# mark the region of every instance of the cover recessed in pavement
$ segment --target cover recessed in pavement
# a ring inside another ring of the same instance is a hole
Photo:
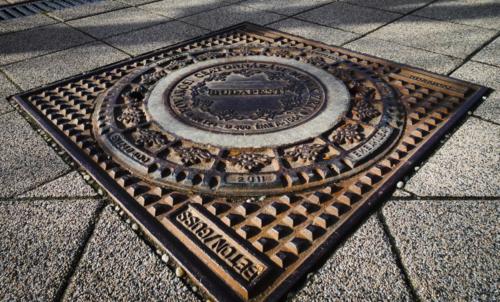
[[[143,228],[153,241],[165,249],[211,297],[220,300],[274,300],[281,297],[338,243],[341,239],[394,185],[487,92],[486,88],[364,55],[249,24],[243,24],[119,63],[90,73],[18,95],[16,99],[109,193]]]

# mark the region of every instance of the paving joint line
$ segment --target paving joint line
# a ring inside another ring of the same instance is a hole
[[[386,26],[396,22],[409,15],[434,3],[438,1],[439,0],[434,0],[420,7],[410,11],[404,14],[400,14],[400,16],[376,28],[363,34],[356,39],[355,39],[352,41],[350,43],[358,40],[363,38],[372,33]],[[356,6],[361,7],[361,6],[350,4],[352,6]]]
[[[58,201],[62,202],[67,201],[75,201],[84,199],[95,200],[103,200],[103,196],[96,195],[94,196],[52,196],[54,197],[48,196],[43,196],[37,197],[39,196],[27,197],[16,197],[17,195],[15,197],[11,198],[0,198],[2,202],[10,201],[15,202],[19,202],[40,201],[52,201],[56,202]]]
[[[100,218],[103,211],[108,203],[106,200],[102,200],[96,210],[93,214],[90,220],[89,224],[84,232],[84,236],[82,244],[78,248],[71,262],[70,267],[68,271],[54,297],[53,301],[56,302],[62,301],[64,297],[71,280],[75,273],[89,243],[95,231],[98,222]]]
[[[29,188],[20,192],[16,193],[15,193],[12,195],[6,196],[3,198],[11,200],[12,199],[16,199],[16,196],[22,195],[28,193],[28,192],[45,185],[49,183],[62,177],[66,176],[72,172],[73,172],[76,170],[71,167],[70,166],[70,170],[57,175],[58,176],[51,177],[50,179],[43,182],[37,185],[29,187]]]
[[[396,241],[390,230],[385,218],[385,217],[380,209],[376,214],[378,219],[381,224],[383,231],[387,238],[389,242],[392,254],[397,266],[398,267],[403,278],[403,282],[404,282],[411,296],[411,300],[418,302],[423,300],[419,296],[415,286],[412,281],[410,277],[409,273],[407,269],[404,265],[402,259],[401,253],[396,244]]]
[[[500,123],[493,121],[489,119],[484,118],[480,116],[476,115],[474,113],[470,116],[473,117],[484,122],[490,123],[496,125],[496,126],[500,126]],[[486,100],[488,99],[484,100],[484,102],[488,101]]]
[[[498,31],[493,37],[489,39],[480,46],[478,47],[471,53],[466,57],[464,58],[462,63],[458,66],[446,74],[447,75],[449,76],[468,62],[471,61],[472,58],[484,48],[499,37],[500,37],[500,31]]]
[[[128,7],[120,7],[118,8],[111,9],[103,12],[98,12],[83,16],[74,18],[72,19],[63,19],[56,16],[54,16],[50,14],[51,12],[48,13],[48,16],[55,20],[57,20],[61,22],[65,22],[72,21],[85,18],[94,16],[102,14],[119,10],[127,8]],[[117,0],[105,0],[103,1],[91,3],[86,3],[89,5],[98,4],[106,2],[112,2],[124,4],[126,4],[122,2]],[[60,10],[58,11],[62,11],[64,10]]]

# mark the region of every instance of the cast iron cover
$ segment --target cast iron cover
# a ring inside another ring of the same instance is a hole
[[[340,240],[395,183],[482,97],[486,88],[246,23],[189,41],[15,96],[24,109],[62,145],[109,193],[118,204],[139,223],[152,240],[166,250],[206,292],[212,298],[223,301],[250,300],[275,300],[281,297],[320,260],[329,254]]]

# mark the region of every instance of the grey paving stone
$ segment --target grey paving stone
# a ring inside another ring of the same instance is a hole
[[[500,67],[500,38],[496,38],[494,41],[489,44],[479,52],[472,58],[472,60],[490,64],[495,65]]]
[[[420,196],[500,196],[500,153],[500,126],[472,117],[456,132],[449,139],[422,167],[408,182],[404,188]]]
[[[23,192],[55,178],[70,170],[69,168],[46,143],[28,124],[17,112],[12,112],[0,116],[0,127],[2,130],[0,133],[0,152],[2,159],[0,162],[0,198]]]
[[[83,243],[88,228],[91,224],[93,215],[98,207],[99,201],[90,200],[57,201],[51,200],[32,200],[28,201],[0,201],[0,227],[2,231],[0,238],[0,288],[0,301],[52,301],[71,268],[72,262],[79,248]]]
[[[4,75],[0,73],[0,114],[4,114],[5,113],[13,110],[13,108],[8,102],[6,98],[8,96],[17,92],[18,91],[17,89]]]
[[[129,33],[120,35],[107,39],[106,42],[130,54],[136,55],[163,47],[198,36],[206,32],[206,31],[197,27],[177,21],[173,21],[167,23]]]
[[[499,287],[500,273],[498,263],[500,263],[500,238],[499,234],[500,226],[500,201],[462,200],[452,200],[426,201],[410,200],[408,201],[390,201],[383,209],[387,224],[400,252],[403,264],[406,268],[410,278],[420,298],[425,301],[497,301],[500,297]]]
[[[32,197],[44,198],[77,197],[88,197],[97,196],[97,194],[93,188],[85,182],[81,175],[75,171],[60,177],[55,180],[22,194],[17,197],[23,198]]]
[[[195,301],[200,301],[189,290],[145,243],[113,212],[110,207],[106,207],[97,224],[94,233],[74,274],[67,289],[64,299],[66,301]]]
[[[378,30],[368,35],[370,37],[393,41],[401,44],[461,58],[465,58],[496,34],[494,30],[485,29],[431,19],[412,16],[407,16]]]
[[[297,0],[249,0],[242,2],[242,5],[247,5],[255,8],[261,10],[271,11],[277,13],[290,16],[315,7],[332,1],[328,0],[313,0],[309,1]]]
[[[57,23],[57,21],[45,15],[41,14],[38,14],[25,17],[0,21],[0,34],[12,32],[19,31],[35,27]]]
[[[386,41],[369,37],[365,37],[348,44],[344,47],[360,52],[376,56],[417,67],[430,71],[442,74],[445,74],[458,66],[463,61],[460,59],[454,58],[447,56],[397,44],[393,42]]]
[[[268,27],[272,28],[292,34],[308,38],[314,40],[333,45],[341,45],[345,43],[358,37],[359,35],[352,33],[339,30],[333,28],[315,24],[308,22],[290,18],[279,22],[270,24]]]
[[[181,18],[190,15],[196,14],[222,6],[230,4],[226,1],[214,0],[187,0],[183,1],[173,0],[163,0],[160,1],[141,6],[140,8],[172,18]],[[142,0],[125,0],[128,1],[144,1]]]
[[[500,68],[495,67],[479,63],[469,61],[454,72],[451,76],[457,78],[469,81],[489,87],[495,90],[474,112],[474,114],[481,117],[495,122],[500,123]]]
[[[415,0],[411,1],[405,0],[348,0],[348,2],[359,5],[364,6],[385,10],[402,13],[408,13],[421,7],[432,1],[428,0]]]
[[[231,6],[226,6],[203,13],[184,18],[183,21],[208,29],[213,30],[219,29],[245,21],[252,22],[260,25],[264,25],[278,20],[284,18],[283,16],[268,12],[261,11],[250,7],[239,5],[229,5]]]
[[[395,262],[388,239],[384,233],[381,224],[373,215],[347,240],[307,282],[291,301],[404,301],[410,300],[410,295],[403,281],[402,275]]]
[[[0,65],[27,59],[74,46],[86,43],[94,39],[64,24],[56,24],[32,29],[24,31],[6,34],[0,36]]]
[[[500,17],[499,19],[500,3],[496,0],[461,0],[459,1],[438,1],[421,10],[415,12],[415,14],[438,19],[475,26],[498,30],[500,27]]]
[[[93,69],[128,57],[127,55],[101,42],[93,42],[88,44],[43,56],[5,66],[3,69],[16,83],[25,89],[33,88],[39,86]]]
[[[97,15],[68,22],[71,25],[97,38],[103,38],[140,29],[146,27],[150,27],[169,20],[171,20],[164,17],[136,8],[128,8],[119,10]]]
[[[379,27],[401,16],[400,14],[382,11],[366,7],[357,6],[342,2],[336,2],[298,15],[297,18],[298,18],[326,25],[357,33],[363,34]]]
[[[51,16],[56,18],[60,20],[66,21],[70,20],[103,13],[127,7],[131,6],[123,2],[111,0],[107,0],[81,5],[71,8],[53,11],[48,13]]]

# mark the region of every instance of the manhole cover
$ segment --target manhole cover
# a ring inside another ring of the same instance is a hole
[[[384,193],[392,189],[394,185],[486,92],[486,88],[252,25],[243,24],[201,38],[148,54],[90,73],[16,96],[16,100],[91,174],[130,215],[138,221],[155,242],[163,247],[211,297],[220,300],[275,300],[282,296],[316,263],[327,254]]]

